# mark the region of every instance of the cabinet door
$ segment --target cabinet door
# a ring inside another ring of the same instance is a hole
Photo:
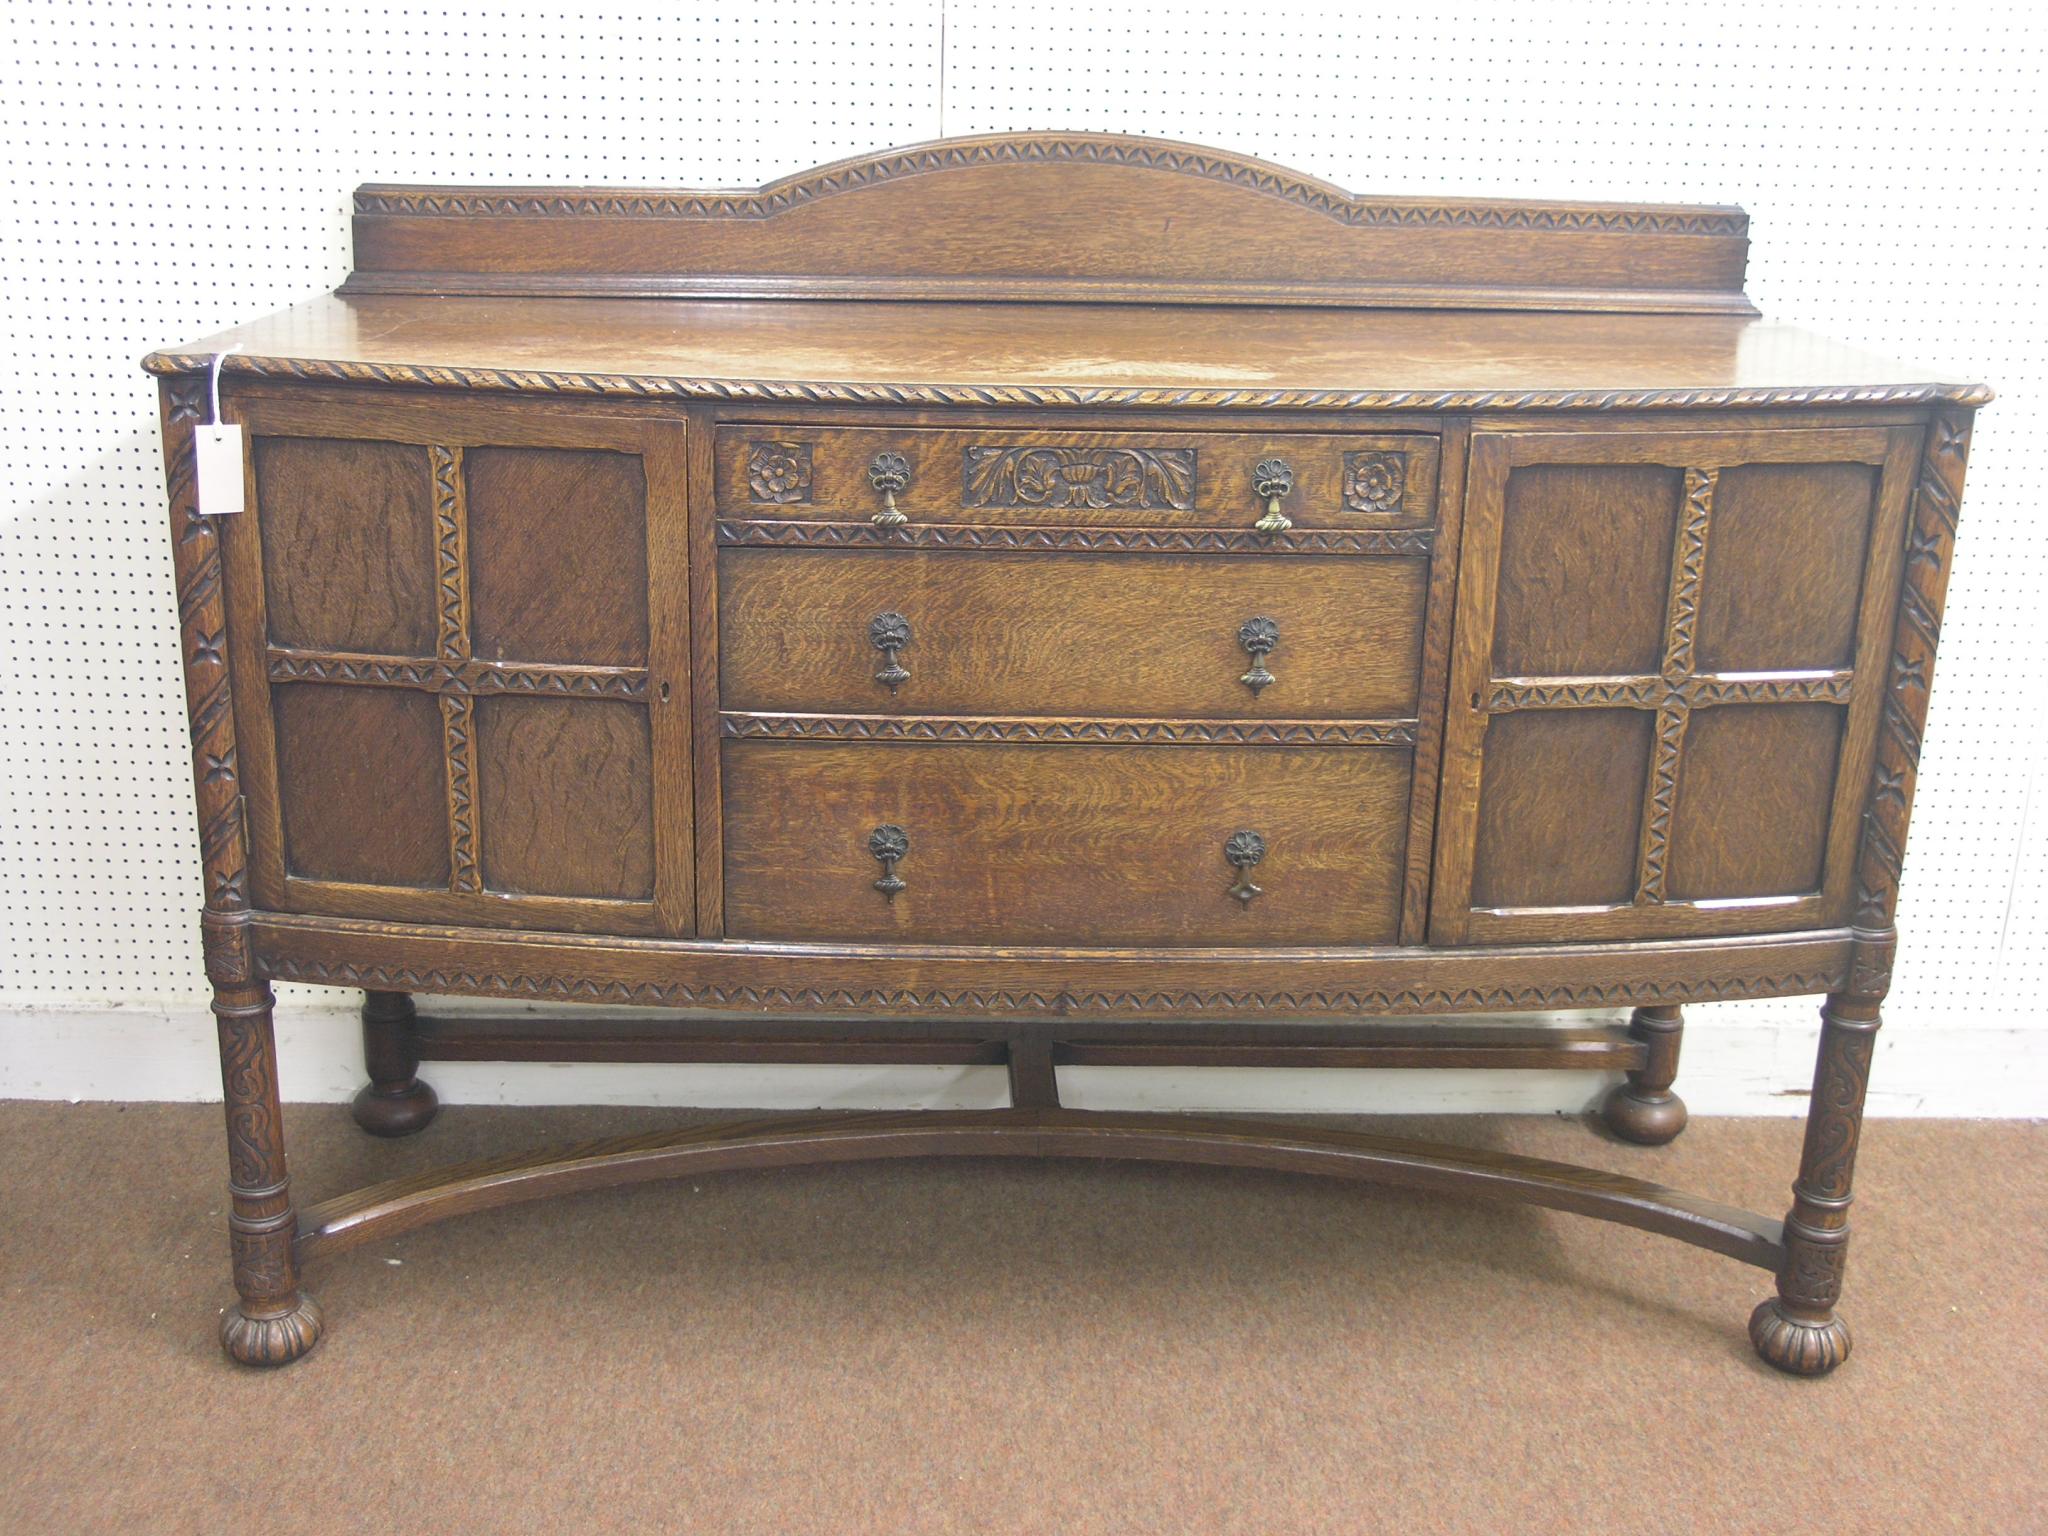
[[[1472,441],[1431,925],[1435,942],[1591,940],[1751,933],[1843,925],[1851,917],[1855,843],[1881,702],[1917,428],[1830,428],[1688,433],[1530,431],[1476,434]]]
[[[254,904],[272,910],[605,932],[669,934],[691,931],[684,424],[514,400],[487,402],[271,391],[242,397],[229,412],[248,428],[248,512],[227,530],[231,658],[251,833]]]

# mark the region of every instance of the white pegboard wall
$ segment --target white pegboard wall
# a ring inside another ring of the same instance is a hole
[[[331,288],[347,270],[347,194],[357,182],[454,180],[747,185],[843,155],[942,135],[1035,127],[1116,128],[1238,148],[1361,190],[1735,202],[1752,213],[1751,292],[1769,314],[2000,388],[1979,423],[1901,916],[1906,939],[1885,1047],[1940,1061],[1914,1041],[2039,1028],[2048,935],[2048,836],[2027,809],[2042,729],[2030,702],[2048,655],[2035,612],[2048,570],[2048,538],[2027,490],[2048,481],[2048,199],[2043,199],[2048,14],[2024,3],[1947,7],[1878,3],[1492,2],[1371,17],[1352,5],[915,3],[775,3],[580,11],[529,3],[484,6],[15,0],[0,11],[0,130],[9,146],[9,214],[0,231],[8,386],[0,401],[11,488],[0,554],[1,675],[0,1007],[191,1009],[203,999],[193,916],[199,897],[154,401],[138,357]],[[1730,1005],[1701,1016],[1782,1031],[1788,1045],[1755,1086],[1760,1096],[1800,1085],[1812,1009],[1807,1002]],[[0,1021],[0,1090],[11,1038]]]

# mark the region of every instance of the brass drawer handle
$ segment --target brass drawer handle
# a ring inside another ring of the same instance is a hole
[[[883,507],[871,516],[872,524],[885,528],[899,527],[908,522],[907,516],[897,508],[895,496],[908,490],[911,478],[909,462],[904,455],[892,451],[876,454],[869,465],[868,474],[872,486],[883,495]]]
[[[1281,509],[1281,499],[1290,493],[1293,487],[1294,472],[1286,460],[1275,457],[1258,462],[1254,467],[1252,481],[1254,491],[1266,504],[1265,514],[1254,524],[1257,531],[1268,534],[1284,532],[1294,527],[1292,521]]]
[[[899,613],[887,612],[873,618],[868,627],[868,638],[871,645],[883,653],[885,666],[874,674],[876,681],[883,683],[894,693],[901,684],[909,680],[911,675],[899,662],[898,653],[912,642],[912,629],[907,619]]]
[[[1223,847],[1226,860],[1238,871],[1228,892],[1247,908],[1253,899],[1262,894],[1262,888],[1250,880],[1250,869],[1261,861],[1266,851],[1265,839],[1255,831],[1239,830],[1231,835]]]
[[[868,852],[882,864],[883,874],[871,883],[892,904],[896,894],[907,888],[906,883],[896,873],[896,864],[905,857],[909,849],[909,839],[903,828],[892,824],[884,824],[873,829],[868,840]]]
[[[1238,632],[1239,643],[1252,659],[1252,667],[1240,679],[1257,696],[1264,687],[1278,680],[1266,667],[1265,659],[1278,646],[1279,634],[1276,621],[1268,617],[1256,617],[1245,622]]]

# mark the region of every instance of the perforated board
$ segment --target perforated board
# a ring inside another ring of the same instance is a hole
[[[1118,129],[1230,146],[1367,191],[1737,202],[1752,212],[1751,293],[1768,313],[2001,390],[1979,423],[1901,914],[1905,942],[1885,1040],[1920,1063],[1973,1059],[1963,1045],[2019,1030],[2039,1062],[2048,840],[2029,813],[2030,767],[2043,743],[2036,700],[2048,653],[2039,617],[2048,541],[2031,489],[2044,481],[2048,119],[2048,14],[2033,6],[1574,0],[1409,8],[1377,20],[1355,5],[878,3],[575,8],[552,5],[11,3],[5,9],[0,121],[10,162],[0,249],[8,374],[0,405],[11,490],[0,547],[1,729],[0,1091],[96,1093],[109,1079],[89,1044],[71,1061],[22,1010],[58,1007],[82,1022],[119,1008],[190,1028],[204,995],[193,918],[199,894],[153,392],[138,357],[330,288],[347,270],[347,194],[358,181],[533,181],[744,185],[862,150],[956,134],[1037,127]],[[1745,1091],[1762,1098],[1803,1085],[1812,1010],[1803,1000],[1701,1011],[1784,1046]],[[4,1071],[26,1028],[38,1032],[35,1082]],[[2004,1083],[1999,1104],[2048,1112],[2048,1092]],[[339,1091],[354,1070],[339,1062],[310,1091]],[[321,995],[285,988],[287,1009]]]

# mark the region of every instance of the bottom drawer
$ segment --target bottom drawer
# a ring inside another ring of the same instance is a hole
[[[1391,943],[1397,937],[1412,757],[1408,748],[1273,748],[1087,745],[869,744],[727,741],[723,756],[725,933],[736,938],[1035,944],[1241,946]],[[876,887],[890,873],[870,845],[880,827],[900,828],[908,845],[892,871],[903,886],[891,897]],[[1225,847],[1238,832],[1255,833],[1263,854],[1240,874]],[[1247,882],[1259,890],[1246,901],[1232,891]]]

